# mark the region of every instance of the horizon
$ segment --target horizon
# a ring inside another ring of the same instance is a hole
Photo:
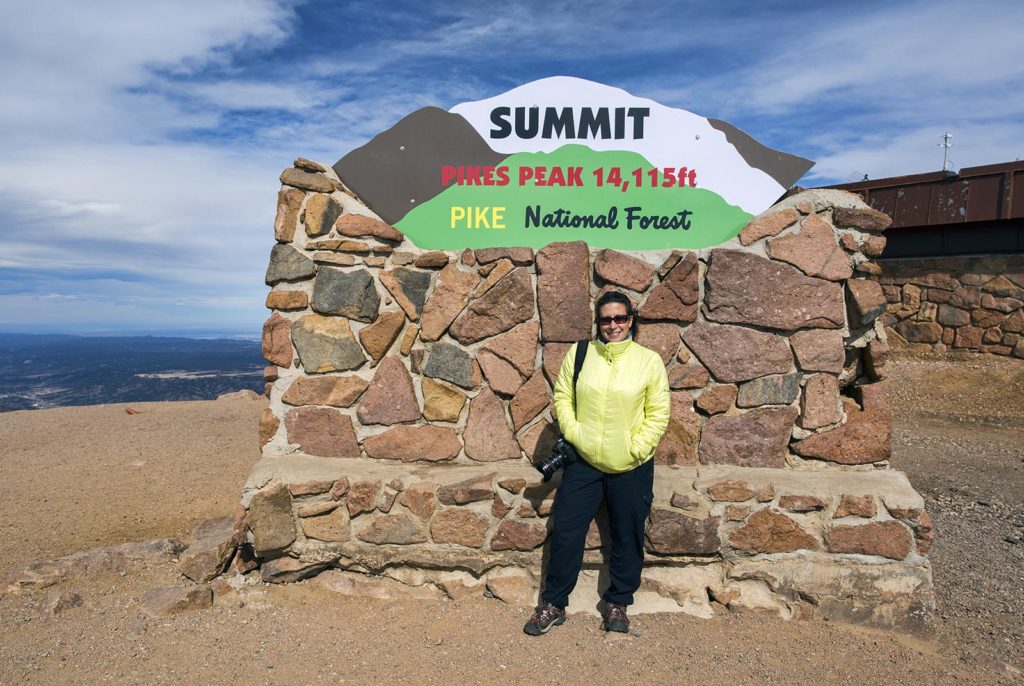
[[[579,76],[703,116],[722,118],[769,146],[817,162],[797,184],[815,186],[933,171],[942,167],[942,133],[952,131],[956,169],[1024,157],[1024,97],[1018,88],[1024,69],[1016,57],[1016,27],[1024,21],[1024,4],[994,0],[965,7],[955,2],[865,3],[824,8],[803,2],[738,3],[591,3],[585,17],[570,3],[532,2],[481,8],[427,3],[306,3],[289,0],[238,0],[214,5],[184,0],[171,7],[113,2],[83,4],[55,0],[11,7],[0,31],[0,78],[6,94],[0,112],[0,141],[6,153],[0,164],[0,231],[6,247],[0,255],[0,317],[5,330],[90,335],[199,331],[257,335],[265,318],[263,277],[272,244],[278,174],[300,155],[329,165],[422,106],[449,108],[552,75]]]

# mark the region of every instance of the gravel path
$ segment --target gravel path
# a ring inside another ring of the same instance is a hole
[[[1017,543],[1024,521],[1024,361],[970,357],[966,363],[903,352],[891,363],[892,397],[896,424],[893,461],[924,495],[939,530],[932,554],[939,613],[937,637],[929,641],[815,621],[784,622],[771,617],[719,615],[708,621],[680,615],[645,615],[634,620],[634,635],[605,637],[592,617],[575,617],[540,640],[520,633],[528,613],[482,597],[446,602],[347,598],[328,591],[315,580],[280,588],[251,583],[220,596],[211,610],[160,619],[147,619],[139,610],[139,598],[149,588],[182,584],[173,564],[153,564],[130,573],[78,578],[59,587],[82,598],[82,604],[55,615],[44,610],[50,593],[0,597],[0,684],[109,683],[127,684],[196,683],[312,684],[317,683],[667,683],[748,684],[804,682],[913,684],[1020,683],[1024,659],[1024,544]],[[231,512],[251,464],[256,460],[255,429],[263,402],[243,401],[133,404],[142,414],[128,415],[123,404],[0,414],[0,573],[18,562],[131,540],[168,536],[187,537],[198,520]]]

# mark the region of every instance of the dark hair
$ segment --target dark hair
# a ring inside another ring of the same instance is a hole
[[[595,307],[595,325],[597,328],[597,338],[602,339],[601,330],[598,321],[602,307],[608,304],[616,303],[624,305],[627,315],[633,318],[630,328],[630,336],[635,340],[638,330],[638,323],[633,304],[629,297],[618,291],[611,290],[604,293],[598,300]]]

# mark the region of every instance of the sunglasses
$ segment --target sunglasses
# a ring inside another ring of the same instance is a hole
[[[612,324],[613,322],[618,325],[623,325],[627,323],[631,317],[628,315],[616,315],[614,316],[603,316],[598,318],[598,321],[601,326],[607,326]]]

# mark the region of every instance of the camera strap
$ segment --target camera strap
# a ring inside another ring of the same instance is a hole
[[[576,407],[576,389],[577,381],[582,369],[587,353],[589,346],[589,339],[585,339],[577,342],[574,363],[573,385],[574,397],[574,412]]]

